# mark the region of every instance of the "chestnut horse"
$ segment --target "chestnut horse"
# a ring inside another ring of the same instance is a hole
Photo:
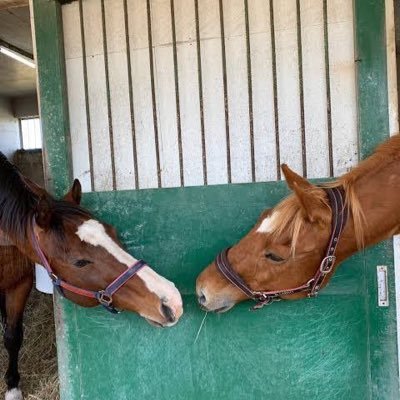
[[[18,353],[22,343],[22,314],[33,283],[33,263],[46,263],[56,285],[62,283],[62,294],[77,304],[87,307],[97,306],[100,302],[109,309],[113,306],[138,313],[155,326],[173,326],[182,314],[182,299],[174,284],[159,275],[143,262],[137,260],[125,251],[118,241],[115,230],[110,226],[97,220],[87,211],[80,207],[81,189],[79,181],[75,180],[73,187],[63,200],[55,200],[43,189],[35,185],[26,178],[0,153],[0,306],[4,327],[4,342],[9,355],[9,365],[5,376],[8,388],[6,400],[23,399],[19,388]],[[104,293],[104,289],[111,288],[105,302],[96,295]]]
[[[315,294],[318,290],[326,285],[340,263],[362,248],[375,244],[400,232],[400,136],[397,135],[380,145],[374,153],[351,171],[335,181],[319,186],[315,186],[291,170],[285,165],[281,165],[288,187],[294,192],[273,208],[265,210],[249,233],[230,249],[224,252],[199,275],[196,286],[199,304],[208,311],[225,312],[238,303],[249,298],[260,301],[261,306],[279,298],[294,300]],[[343,199],[342,207],[333,212],[332,204]],[[338,220],[343,224],[335,234],[333,228]],[[331,199],[333,191],[336,197]]]

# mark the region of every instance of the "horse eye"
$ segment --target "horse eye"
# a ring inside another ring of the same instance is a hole
[[[269,252],[265,254],[265,257],[269,259],[274,262],[283,262],[284,260],[284,259],[277,255],[273,253]]]
[[[91,263],[92,262],[84,259],[79,259],[81,260],[78,260],[73,264],[77,267],[83,267]]]

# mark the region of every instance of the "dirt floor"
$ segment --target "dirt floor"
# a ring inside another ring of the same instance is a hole
[[[24,395],[24,400],[59,400],[59,395],[55,338],[52,296],[43,294],[33,289],[25,312],[24,323],[24,342],[20,354],[20,358],[19,369],[21,377],[21,389]],[[0,346],[0,399],[4,399],[4,394],[6,390],[6,386],[2,377],[4,375],[8,358],[1,339]]]

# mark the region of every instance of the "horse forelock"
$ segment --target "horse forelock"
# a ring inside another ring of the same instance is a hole
[[[294,255],[300,234],[300,233],[307,223],[307,219],[304,214],[302,207],[299,200],[295,194],[291,194],[274,208],[271,215],[273,224],[269,226],[269,232],[274,240],[276,240],[283,236],[290,238],[291,246],[291,251]],[[344,177],[335,181],[323,184],[319,187],[314,187],[309,190],[313,192],[314,198],[318,200],[321,204],[325,205],[327,212],[331,212],[331,208],[327,201],[326,193],[321,189],[324,187],[343,187],[345,194],[345,206],[348,207],[353,218],[354,232],[357,244],[360,249],[364,246],[365,217],[359,200],[354,189],[354,181],[344,179]]]
[[[296,247],[301,229],[305,225],[306,221],[303,210],[299,201],[295,194],[291,194],[274,208],[273,213],[275,216],[273,226],[270,233],[275,240],[283,236],[284,235],[290,238],[291,244],[291,252],[295,254]]]

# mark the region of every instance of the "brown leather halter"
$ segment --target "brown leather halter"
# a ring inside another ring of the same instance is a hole
[[[346,223],[348,215],[348,210],[345,204],[343,188],[324,188],[328,195],[329,200],[332,212],[332,223],[331,234],[324,257],[321,262],[314,276],[304,284],[294,288],[272,291],[256,291],[251,289],[233,268],[228,259],[228,248],[219,253],[215,260],[217,268],[226,279],[245,294],[245,295],[258,303],[252,309],[258,309],[270,304],[274,301],[280,300],[282,296],[302,292],[308,292],[308,297],[313,297],[317,295],[326,277],[332,270],[336,260],[335,253],[342,232]]]
[[[147,265],[145,261],[139,260],[123,272],[103,290],[94,291],[77,287],[59,278],[53,271],[47,258],[41,248],[36,235],[32,228],[32,245],[42,264],[46,270],[54,286],[63,297],[65,297],[64,290],[66,290],[70,292],[84,297],[96,299],[105,309],[112,313],[120,313],[113,305],[113,301],[112,296],[130,279],[135,276],[140,269]],[[34,217],[32,226],[36,225]]]

